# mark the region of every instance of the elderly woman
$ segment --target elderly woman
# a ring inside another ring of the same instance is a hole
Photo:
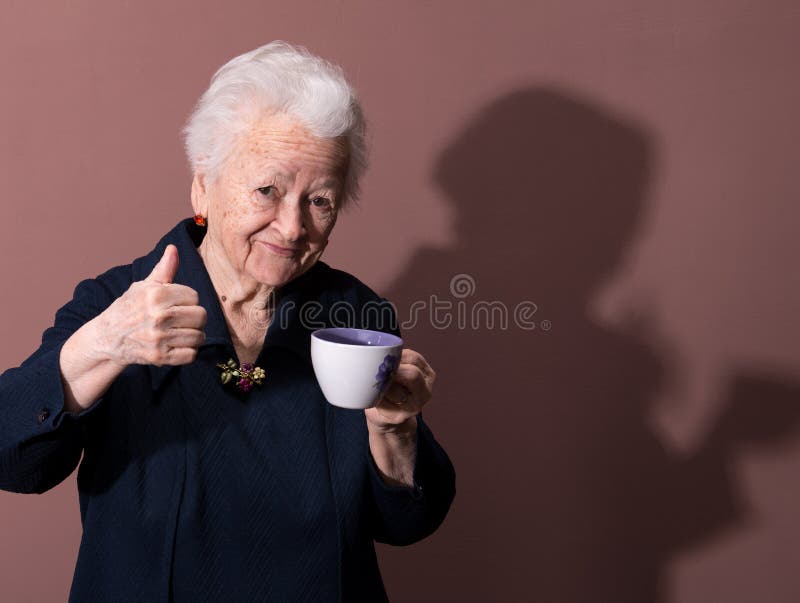
[[[63,481],[79,463],[78,484],[83,531],[70,601],[386,601],[373,541],[405,546],[431,534],[443,521],[454,495],[454,469],[419,413],[430,398],[435,373],[420,353],[405,348],[395,377],[376,407],[361,412],[333,407],[324,400],[310,364],[310,328],[302,309],[313,304],[315,325],[335,325],[332,305],[347,303],[359,321],[351,326],[398,332],[384,317],[395,318],[391,305],[351,275],[319,262],[341,210],[356,194],[365,163],[363,112],[339,69],[304,50],[277,41],[231,60],[216,73],[185,128],[187,150],[193,171],[191,195],[194,216],[179,222],[147,255],[78,284],[72,300],[59,309],[38,350],[20,366],[0,376],[0,488],[39,494]],[[387,312],[358,312],[369,303]],[[237,379],[220,379],[237,368]]]

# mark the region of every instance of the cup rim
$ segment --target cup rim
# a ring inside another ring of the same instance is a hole
[[[384,349],[388,349],[403,345],[403,339],[391,333],[367,329],[363,329],[344,327],[331,327],[314,330],[311,334],[311,338],[321,342],[357,348]],[[357,331],[371,333],[390,338],[396,342],[384,345],[368,345],[337,342],[333,342],[322,338],[318,334],[342,332],[349,332],[352,331]]]

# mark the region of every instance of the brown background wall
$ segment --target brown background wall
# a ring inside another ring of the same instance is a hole
[[[28,356],[77,281],[143,254],[179,219],[189,215],[188,177],[177,132],[213,70],[230,57],[277,37],[298,43],[342,64],[360,91],[371,123],[372,159],[362,206],[340,220],[326,260],[357,275],[399,304],[401,313],[433,293],[470,311],[478,301],[537,303],[536,329],[435,327],[428,319],[405,331],[408,345],[424,353],[441,375],[426,416],[458,469],[458,495],[447,521],[433,537],[410,548],[379,549],[387,587],[393,601],[794,602],[800,597],[800,388],[797,193],[799,9],[791,0],[567,1],[354,1],[6,2],[0,20],[0,198],[1,368],[13,367]],[[81,533],[74,476],[45,496],[0,495],[0,597],[5,601],[65,600]],[[463,272],[467,289],[450,290],[450,279]]]

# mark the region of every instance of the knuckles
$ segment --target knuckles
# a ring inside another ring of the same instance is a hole
[[[161,354],[159,350],[155,348],[149,348],[143,351],[143,359],[145,364],[150,364],[159,366],[163,364],[163,360]]]
[[[159,328],[155,327],[146,328],[143,332],[143,338],[150,346],[154,346],[156,347],[160,345],[164,337],[164,333]]]
[[[153,285],[152,283],[148,283],[143,292],[143,303],[149,306],[156,306],[161,304],[164,296],[164,291],[162,287]]]
[[[151,321],[154,327],[158,329],[162,329],[169,326],[169,324],[174,317],[174,312],[172,308],[157,308],[151,315]]]

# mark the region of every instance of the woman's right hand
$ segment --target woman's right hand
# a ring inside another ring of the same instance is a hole
[[[190,287],[172,282],[178,267],[179,258],[177,248],[170,244],[166,248],[162,257],[149,276],[142,281],[135,282],[98,317],[103,325],[103,339],[102,346],[109,361],[122,368],[132,364],[173,365],[187,364],[194,361],[199,347],[205,340],[204,328],[207,320],[206,309],[199,305],[198,293]]]

